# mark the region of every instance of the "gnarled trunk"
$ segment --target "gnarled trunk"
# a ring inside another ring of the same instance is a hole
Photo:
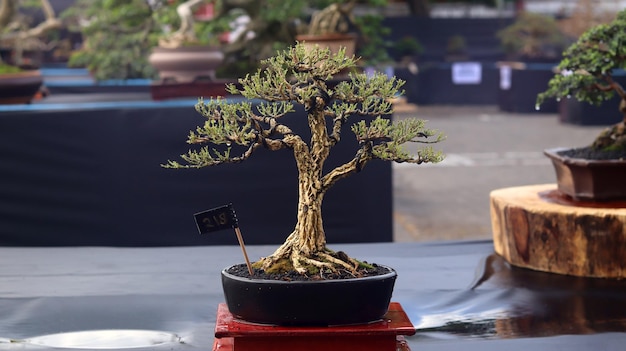
[[[320,259],[320,255],[325,256],[326,242],[321,211],[324,194],[321,184],[321,172],[306,143],[301,142],[295,144],[293,149],[299,174],[298,183],[298,192],[299,196],[298,205],[297,222],[293,231],[279,248],[270,256],[262,259],[264,268],[269,269],[273,264],[282,259],[289,259],[296,270],[302,270],[301,264],[311,263],[315,260]]]
[[[323,182],[322,169],[330,148],[328,140],[323,111],[318,110],[309,113],[308,120],[312,133],[311,146],[299,138],[286,138],[286,142],[292,147],[299,175],[299,194],[297,223],[293,231],[284,242],[272,255],[262,259],[257,263],[264,269],[269,271],[285,268],[281,261],[288,260],[292,268],[301,273],[320,268],[335,270],[338,266],[351,270],[355,270],[356,261],[337,258],[333,256],[333,252],[326,248],[326,241],[322,217],[322,202],[329,185]]]
[[[292,234],[295,237],[296,245],[295,249],[306,255],[312,255],[324,249],[326,242],[321,210],[322,210],[322,202],[324,194],[313,186],[311,180],[303,179],[302,174],[299,183],[299,194],[297,223]]]

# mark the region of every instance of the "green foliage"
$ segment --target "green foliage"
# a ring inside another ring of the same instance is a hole
[[[105,0],[101,1],[79,0],[61,15],[70,24],[70,28],[83,34],[84,47],[73,53],[69,62],[70,66],[87,67],[97,80],[113,79],[156,78],[157,73],[148,62],[148,57],[152,49],[157,46],[159,39],[180,26],[180,19],[175,8],[185,0],[166,1],[160,0],[152,7],[144,0]],[[229,15],[214,20],[194,23],[194,28],[198,41],[190,44],[196,45],[211,44],[219,44],[217,34],[228,30]]]
[[[524,12],[517,18],[515,22],[497,33],[502,45],[507,53],[512,56],[518,56],[531,58],[542,57],[557,57],[562,50],[566,43],[566,38],[561,32],[554,18],[546,15],[528,12]]]
[[[20,68],[15,66],[6,64],[0,63],[0,74],[4,74],[17,73],[22,71]]]
[[[564,53],[564,57],[558,67],[559,73],[552,78],[546,91],[538,95],[537,104],[539,105],[549,98],[573,97],[580,101],[584,101],[594,104],[599,104],[606,100],[611,99],[616,92],[624,99],[626,95],[622,86],[613,79],[614,70],[626,68],[626,10],[622,10],[614,21],[608,24],[602,24],[588,30],[573,44]]]
[[[439,142],[443,140],[443,136],[434,130],[426,129],[424,120],[414,119],[403,120],[393,124],[387,119],[378,117],[369,124],[362,120],[354,124],[351,129],[355,134],[360,142],[366,142],[374,140],[389,140],[373,147],[372,151],[376,158],[389,161],[418,163],[429,162],[439,162],[443,159],[443,155],[430,147],[426,147],[419,150],[417,158],[404,148],[402,145],[408,142],[424,142],[416,138],[426,138],[436,136],[436,140],[430,141],[433,143]]]
[[[382,22],[385,16],[378,14],[366,14],[355,19],[355,25],[359,28],[361,37],[361,45],[357,53],[370,65],[375,65],[391,61],[392,59],[387,50],[391,47],[392,43],[384,38],[391,34],[391,29],[382,25]]]
[[[85,66],[98,80],[111,79],[152,78],[156,76],[156,72],[150,65],[147,60],[148,55],[153,47],[157,45],[157,40],[162,30],[157,24],[153,16],[153,11],[145,0],[105,0],[101,1],[79,0],[61,16],[74,24],[73,28],[82,31],[84,46],[70,57],[69,66]]]
[[[248,158],[259,148],[274,150],[287,148],[300,150],[304,142],[290,127],[282,123],[282,117],[295,111],[294,104],[302,105],[307,112],[312,138],[305,150],[311,153],[311,159],[322,165],[330,150],[341,138],[342,126],[350,120],[357,118],[351,128],[360,144],[354,160],[331,171],[326,182],[328,187],[337,179],[359,170],[368,160],[375,159],[412,163],[439,162],[444,156],[428,147],[421,148],[414,155],[405,148],[406,143],[435,143],[444,139],[437,131],[426,129],[424,120],[410,119],[394,123],[382,116],[391,114],[393,109],[389,100],[401,93],[404,81],[378,74],[369,78],[364,74],[351,74],[332,89],[326,84],[338,73],[356,65],[355,57],[346,57],[344,49],[333,55],[328,49],[307,50],[304,45],[299,44],[262,62],[263,68],[239,80],[240,87],[229,85],[227,90],[232,94],[240,94],[249,101],[233,102],[222,99],[200,100],[196,106],[197,111],[206,118],[204,125],[191,132],[187,141],[191,144],[210,144],[221,147],[204,146],[181,156],[185,164],[170,160],[165,166],[172,168],[196,168],[227,163],[240,162]],[[260,99],[261,103],[255,108],[250,104],[251,99]],[[231,147],[239,146],[244,150],[236,155]],[[302,172],[312,172],[312,168],[298,168]]]
[[[446,46],[446,52],[449,54],[459,54],[464,53],[467,49],[467,43],[465,37],[461,35],[453,35],[448,38]]]
[[[423,47],[415,37],[405,36],[395,41],[393,45],[394,50],[401,56],[410,56],[422,53],[423,51]]]

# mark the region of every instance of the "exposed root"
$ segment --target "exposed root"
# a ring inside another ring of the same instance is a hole
[[[301,274],[315,274],[319,271],[328,270],[335,272],[341,269],[348,271],[352,274],[356,274],[361,263],[342,252],[335,252],[326,248],[311,255],[307,255],[302,252],[291,247],[282,247],[271,255],[267,257],[262,258],[252,266],[256,268],[261,268],[268,272],[279,272],[293,270]]]
[[[324,259],[334,264],[330,266],[338,265],[341,266],[345,268],[351,272],[354,273],[356,269],[357,266],[358,268],[358,262],[356,267],[351,266],[350,264],[342,260],[338,259],[334,257],[329,254],[322,252],[321,251],[318,255]]]
[[[305,257],[295,257],[292,259],[299,261],[312,265],[319,268],[327,268],[333,271],[337,270],[336,269],[334,265],[330,263],[320,261]]]

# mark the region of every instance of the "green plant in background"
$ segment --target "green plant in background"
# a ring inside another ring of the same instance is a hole
[[[567,43],[566,37],[560,30],[554,18],[541,14],[528,12],[524,12],[516,18],[513,23],[500,31],[497,34],[506,53],[513,58],[557,58]]]
[[[395,41],[392,46],[397,55],[401,57],[411,57],[419,54],[423,52],[423,48],[419,41],[415,37],[405,36]]]
[[[256,262],[254,266],[267,270],[294,270],[304,274],[310,269],[344,269],[355,273],[359,262],[344,255],[338,255],[327,248],[322,218],[322,202],[325,194],[337,181],[361,171],[371,160],[417,163],[438,162],[444,157],[429,146],[411,152],[406,149],[406,143],[436,143],[444,138],[440,133],[425,128],[425,121],[418,119],[406,119],[394,123],[383,117],[392,113],[393,106],[389,100],[398,94],[404,82],[378,73],[368,78],[365,74],[350,74],[348,80],[342,81],[332,89],[327,82],[341,71],[356,66],[355,57],[346,57],[344,48],[334,55],[329,49],[308,50],[302,43],[262,62],[264,66],[255,73],[239,80],[240,88],[233,85],[228,86],[229,93],[242,95],[247,101],[233,102],[222,99],[213,99],[207,102],[201,100],[195,107],[206,119],[205,123],[189,134],[188,144],[207,144],[182,155],[183,164],[172,160],[163,166],[173,168],[196,168],[243,162],[262,150],[285,150],[293,153],[298,171],[299,197],[296,226],[284,243],[271,255]],[[323,167],[332,149],[343,138],[344,126],[352,122],[351,129],[358,143],[353,158],[328,171]],[[287,125],[287,115],[295,111],[295,104],[304,106],[311,135],[308,142]],[[260,103],[253,108],[250,99],[260,99]]]
[[[284,50],[295,42],[297,22],[302,16],[307,4],[306,0],[222,0],[222,12],[237,15],[245,15],[249,17],[249,21],[239,36],[230,43],[224,46],[223,50],[226,55],[225,63],[218,71],[218,75],[231,77],[254,72],[258,66],[260,60],[270,57],[278,50]]]
[[[48,0],[0,0],[0,48],[9,49],[12,55],[12,64],[19,66],[38,66],[39,62],[31,62],[23,56],[26,50],[40,52],[47,47],[47,36],[64,26],[61,20],[57,18],[54,10]],[[25,15],[23,10],[32,10],[34,9],[40,9],[44,16],[44,20],[36,24],[32,24],[32,18]]]
[[[11,65],[9,65],[5,63],[0,63],[0,74],[4,74],[17,73],[23,71],[19,67]]]
[[[464,36],[460,35],[453,35],[448,38],[446,45],[446,53],[450,55],[457,55],[466,53],[467,49],[467,42]]]
[[[177,6],[185,2],[185,0],[175,0],[171,1],[161,0],[148,1],[144,0],[110,0],[104,1],[79,0],[62,14],[65,20],[72,24],[71,28],[82,33],[83,39],[83,47],[72,54],[68,65],[76,67],[86,67],[97,80],[113,79],[156,78],[157,73],[148,62],[148,57],[152,49],[157,46],[181,25],[181,19],[177,12]],[[195,40],[183,41],[183,45],[192,45],[219,44],[217,34],[227,30],[229,18],[225,16],[218,16],[215,20],[192,23]],[[220,2],[215,0],[218,12]]]
[[[389,29],[382,26],[383,15],[376,11],[387,5],[388,0],[318,0],[316,1],[305,1],[308,7],[303,5],[303,8],[308,8],[308,12],[313,12],[306,24],[299,29],[301,34],[316,35],[347,33],[357,31],[364,37],[365,43],[372,42],[379,44],[383,43],[382,36],[389,34]],[[358,3],[367,4],[367,10],[365,14],[358,16],[354,16],[353,12]]]
[[[114,79],[151,78],[156,77],[156,72],[150,65],[147,60],[148,55],[153,47],[157,45],[158,38],[162,33],[162,27],[156,22],[153,10],[145,0],[108,0],[104,1],[82,0],[77,0],[75,4],[62,13],[62,17],[70,23],[70,28],[81,33],[83,38],[83,47],[73,53],[70,57],[69,66],[78,67],[86,67],[97,80]]]
[[[173,48],[184,46],[195,46],[200,45],[221,46],[219,35],[222,33],[227,32],[230,28],[229,24],[232,19],[231,14],[222,10],[223,1],[215,0],[175,0],[171,1],[159,0],[152,0],[154,12],[153,17],[164,31],[159,39],[159,46]],[[197,7],[204,4],[212,4],[215,15],[212,19],[204,21],[199,21],[194,18],[194,12]]]
[[[391,29],[382,25],[384,16],[377,14],[366,14],[355,18],[355,23],[360,32],[360,44],[357,51],[358,55],[362,57],[365,65],[375,66],[393,61],[388,50],[392,47],[392,42],[384,38],[391,33]]]
[[[616,70],[626,68],[626,10],[622,10],[615,20],[607,24],[602,24],[588,30],[573,44],[563,53],[564,58],[558,66],[559,73],[552,78],[546,91],[538,95],[537,102],[537,109],[547,98],[574,98],[578,100],[598,105],[612,98],[616,93],[620,98],[619,110],[624,116],[624,120],[602,132],[591,146],[596,149],[626,149],[626,91],[613,77]]]

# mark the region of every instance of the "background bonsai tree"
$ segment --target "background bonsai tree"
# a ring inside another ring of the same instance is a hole
[[[333,55],[328,49],[307,50],[301,43],[262,62],[264,68],[239,80],[241,87],[228,85],[229,93],[242,95],[248,99],[262,99],[255,109],[249,101],[232,102],[222,99],[212,99],[206,103],[200,100],[195,109],[207,119],[204,125],[191,132],[188,138],[190,144],[226,145],[226,150],[220,151],[207,145],[183,155],[184,164],[172,160],[163,166],[173,168],[197,168],[245,161],[261,149],[293,151],[299,175],[299,196],[297,224],[284,243],[271,255],[256,262],[254,266],[269,272],[276,270],[295,270],[301,273],[321,268],[335,270],[340,267],[356,273],[359,264],[356,260],[336,254],[327,248],[322,218],[322,201],[329,188],[339,180],[362,170],[368,162],[374,159],[414,163],[439,162],[443,156],[426,144],[412,154],[404,148],[404,143],[437,143],[444,137],[437,132],[425,128],[425,120],[407,119],[392,123],[384,116],[392,113],[392,104],[388,101],[398,93],[404,82],[381,74],[376,74],[369,78],[362,74],[350,74],[349,80],[340,82],[332,89],[327,83],[336,73],[355,66],[355,57],[346,57],[344,49]],[[332,149],[341,139],[344,125],[356,117],[371,117],[370,122],[362,118],[350,126],[359,144],[352,159],[326,172],[324,164]],[[304,105],[311,134],[308,141],[284,124],[282,118],[294,110],[294,104]],[[235,152],[234,145],[240,146],[241,152]]]
[[[74,4],[62,13],[62,17],[69,23],[70,29],[81,33],[83,38],[83,46],[71,54],[68,64],[74,67],[86,67],[96,80],[117,79],[148,78],[155,78],[157,73],[147,60],[150,50],[157,45],[159,37],[162,33],[162,29],[157,22],[152,7],[144,0],[117,0],[105,1],[77,0]]]
[[[171,48],[189,45],[219,44],[218,33],[228,30],[228,17],[216,16],[216,20],[206,21],[193,21],[193,10],[203,3],[214,3],[218,12],[220,2],[209,0],[151,0],[116,0],[104,1],[78,0],[61,15],[71,25],[72,29],[83,34],[83,46],[71,55],[69,65],[87,67],[97,80],[114,79],[157,78],[157,71],[148,63],[148,58],[153,48],[159,45]]]
[[[615,20],[607,24],[602,24],[588,30],[573,44],[564,53],[564,57],[558,67],[559,73],[552,78],[546,91],[538,95],[537,102],[538,106],[548,98],[568,98],[573,97],[580,101],[584,101],[594,104],[600,104],[604,101],[610,99],[617,93],[621,100],[618,108],[626,120],[626,91],[613,77],[616,69],[626,69],[626,10],[622,10]],[[592,148],[605,150],[616,149],[626,149],[626,126],[624,120],[602,132],[592,144]]]
[[[510,59],[534,59],[539,58],[554,59],[558,58],[566,43],[566,39],[554,18],[542,14],[527,12],[522,12],[512,24],[501,30],[497,34],[505,51]]]
[[[63,27],[62,21],[57,17],[53,8],[48,0],[0,0],[0,48],[9,48],[11,52],[11,64],[22,67],[28,67],[37,66],[39,62],[29,62],[23,57],[26,50],[42,51],[50,47],[43,39],[50,33]],[[31,18],[25,14],[23,10],[37,8],[43,12],[44,20],[39,23],[33,24]],[[0,64],[2,64],[2,58],[0,58]]]

